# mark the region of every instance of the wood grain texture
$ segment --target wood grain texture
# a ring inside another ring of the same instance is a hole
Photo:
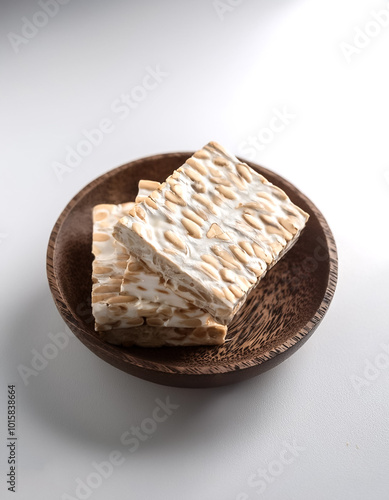
[[[92,206],[102,203],[121,203],[134,200],[137,192],[138,180],[143,179],[162,181],[175,169],[182,165],[193,152],[164,154],[141,159],[119,167],[103,175],[89,184],[70,201],[58,219],[50,236],[47,253],[47,272],[50,288],[58,310],[69,327],[80,340],[99,357],[120,369],[139,377],[156,383],[181,387],[212,387],[240,381],[257,375],[277,365],[299,348],[316,329],[326,312],[334,295],[337,279],[337,252],[333,236],[323,216],[311,201],[286,180],[266,169],[249,162],[249,165],[285,191],[294,203],[310,214],[310,219],[299,240],[281,261],[274,267],[251,293],[245,305],[230,325],[226,343],[222,346],[202,347],[168,347],[149,349],[136,347],[126,348],[107,344],[99,338],[93,327],[94,322],[90,304],[91,282]]]

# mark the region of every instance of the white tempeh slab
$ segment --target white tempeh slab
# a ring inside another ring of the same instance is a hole
[[[132,208],[129,214],[121,219],[115,227],[114,236],[151,270],[163,277],[166,283],[174,292],[202,309],[207,310],[216,321],[227,325],[246,300],[247,294],[296,241],[310,216],[291,202],[283,191],[228,152],[218,144],[211,142],[191,157],[146,199]]]
[[[209,314],[200,310],[161,285],[159,277],[149,271],[145,266],[129,255],[125,248],[112,237],[112,227],[135,203],[127,203],[120,205],[97,205],[93,211],[93,252],[95,259],[93,263],[92,308],[96,323],[94,328],[109,342],[130,345],[134,344],[143,346],[223,344],[227,328],[213,321]]]

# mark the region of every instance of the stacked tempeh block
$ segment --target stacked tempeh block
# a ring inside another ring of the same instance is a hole
[[[215,143],[211,142],[191,157],[162,184],[152,181],[141,181],[136,202],[119,205],[99,205],[94,208],[93,277],[92,304],[97,330],[107,341],[118,344],[147,346],[220,344],[224,342],[228,324],[244,303],[248,294],[265,274],[294,244],[308,220],[308,214],[292,203],[284,192]]]

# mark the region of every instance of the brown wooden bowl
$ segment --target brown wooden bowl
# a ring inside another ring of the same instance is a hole
[[[290,183],[271,171],[249,162],[249,165],[285,191],[294,202],[310,214],[310,219],[298,242],[267,275],[250,295],[245,305],[230,325],[226,343],[222,346],[145,348],[135,347],[128,348],[111,345],[101,340],[94,330],[90,298],[91,291],[92,241],[92,206],[103,203],[120,203],[134,200],[139,179],[163,181],[172,171],[182,165],[192,153],[170,153],[139,159],[110,171],[90,183],[73,198],[62,212],[51,233],[47,254],[47,271],[50,288],[58,310],[71,330],[87,347],[105,361],[133,375],[156,383],[181,387],[208,387],[225,385],[255,376],[277,365],[299,348],[315,330],[327,311],[335,291],[337,276],[337,252],[333,236],[323,216],[313,203]]]

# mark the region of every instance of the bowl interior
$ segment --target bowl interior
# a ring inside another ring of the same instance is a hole
[[[175,169],[182,165],[192,153],[173,153],[138,160],[111,171],[95,180],[74,197],[59,218],[52,234],[48,255],[48,271],[51,288],[59,310],[77,336],[98,355],[122,368],[124,363],[174,373],[191,373],[193,367],[203,367],[206,373],[227,372],[261,363],[286,350],[306,335],[321,319],[320,311],[327,292],[328,303],[332,296],[334,286],[330,289],[331,257],[336,260],[336,252],[331,233],[323,217],[314,205],[290,183],[270,171],[251,163],[248,163],[272,182],[282,188],[294,202],[310,214],[310,219],[298,242],[276,266],[271,270],[250,295],[245,305],[230,325],[226,344],[214,347],[170,347],[149,349],[133,347],[129,348],[108,345],[100,340],[94,330],[90,302],[92,254],[92,206],[102,203],[120,203],[134,200],[139,179],[163,180]]]

